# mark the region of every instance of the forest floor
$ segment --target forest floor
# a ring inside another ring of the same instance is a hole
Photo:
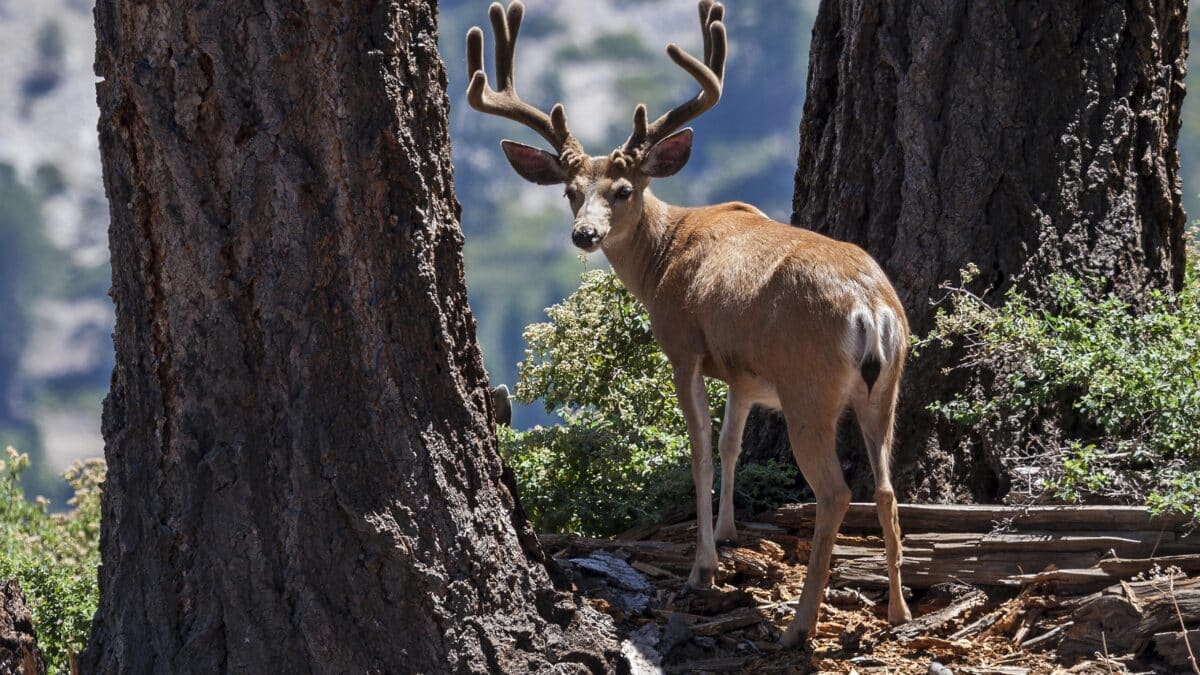
[[[1054,673],[1198,673],[1190,652],[1200,651],[1200,534],[1192,537],[1181,522],[1165,522],[1128,506],[1102,510],[1056,508],[1013,520],[1014,510],[986,507],[966,513],[941,507],[905,507],[900,520],[911,524],[905,539],[904,583],[915,621],[895,628],[888,625],[882,541],[869,525],[874,505],[855,505],[838,540],[830,585],[811,647],[804,651],[781,650],[776,642],[790,620],[805,576],[811,505],[788,507],[739,524],[739,545],[719,547],[720,567],[715,590],[699,592],[682,590],[694,552],[695,522],[636,528],[614,540],[542,535],[542,544],[594,606],[611,615],[627,639],[625,653],[648,673],[917,673],[935,675],[1036,675]],[[980,527],[984,522],[1003,523],[1007,530]]]

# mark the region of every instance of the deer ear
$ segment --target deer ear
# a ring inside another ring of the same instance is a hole
[[[690,157],[693,140],[693,129],[686,128],[660,141],[651,148],[642,163],[641,170],[645,175],[656,178],[661,178],[674,175],[685,166]]]
[[[505,140],[500,144],[510,164],[519,175],[529,181],[541,185],[550,185],[564,183],[566,178],[561,168],[558,157],[540,149],[512,141]]]

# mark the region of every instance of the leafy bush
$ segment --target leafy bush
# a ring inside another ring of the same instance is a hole
[[[1018,291],[1009,292],[1003,305],[995,309],[966,288],[978,270],[967,268],[962,286],[949,288],[948,307],[939,310],[935,329],[917,346],[962,344],[963,356],[957,367],[986,374],[986,386],[977,386],[951,400],[932,404],[931,409],[950,420],[972,428],[978,443],[1011,443],[1036,418],[1054,418],[1055,442],[1034,447],[1000,447],[1007,468],[1030,499],[1144,501],[1156,510],[1174,510],[1200,518],[1200,326],[1200,266],[1194,253],[1189,258],[1184,289],[1177,294],[1152,291],[1138,311],[1116,296],[1101,292],[1103,281],[1052,277],[1041,305]]]
[[[100,561],[98,546],[100,515],[100,495],[105,469],[102,459],[76,463],[63,475],[76,493],[69,503],[74,509],[66,513],[50,513],[46,499],[27,501],[18,481],[29,465],[29,458],[9,447],[0,463],[0,578],[17,578],[29,601],[39,642],[52,672],[68,673],[68,653],[78,653],[85,645],[98,601],[97,569]]]
[[[584,274],[580,288],[560,304],[546,309],[550,322],[531,325],[524,331],[528,346],[516,389],[516,397],[526,404],[541,399],[548,411],[556,413],[564,424],[525,431],[501,430],[500,451],[516,477],[524,507],[538,530],[604,535],[616,533],[641,520],[652,518],[670,508],[690,505],[694,499],[686,425],[675,399],[670,364],[653,339],[647,314],[611,272],[593,271]],[[743,507],[766,508],[794,498],[797,472],[792,466],[778,464],[741,471],[736,484],[738,501]],[[711,379],[708,383],[715,447],[725,386]]]

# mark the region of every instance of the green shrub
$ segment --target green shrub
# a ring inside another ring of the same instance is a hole
[[[1101,292],[1104,281],[1052,276],[1040,304],[1018,291],[1008,293],[1003,305],[995,309],[966,288],[978,271],[967,268],[962,286],[950,288],[949,307],[939,310],[935,329],[916,347],[961,345],[963,359],[956,365],[982,375],[986,386],[975,386],[952,400],[934,403],[930,409],[956,423],[971,427],[977,443],[1011,443],[998,449],[1007,467],[1031,499],[1141,501],[1158,510],[1173,510],[1200,518],[1200,321],[1200,266],[1193,251],[1187,266],[1185,286],[1179,294],[1152,291],[1138,311],[1114,295]],[[1046,420],[1042,445],[1021,445],[1021,433],[1034,419]]]
[[[599,535],[614,534],[639,521],[653,518],[670,508],[690,505],[694,500],[686,424],[676,402],[670,364],[653,339],[647,314],[611,272],[591,271],[584,274],[580,288],[560,304],[546,309],[550,322],[530,325],[524,333],[528,345],[515,394],[524,403],[540,400],[563,421],[561,425],[521,431],[501,430],[500,452],[515,474],[523,505],[538,530]],[[735,484],[738,504],[746,508],[768,508],[796,498],[796,469],[790,466],[778,464],[742,470]],[[715,440],[725,396],[725,385],[710,379],[708,386]]]
[[[40,498],[30,503],[25,497],[19,483],[20,476],[29,466],[29,457],[8,447],[5,459],[0,459],[0,578],[17,578],[29,602],[40,647],[44,652],[51,672],[68,673],[68,653],[78,653],[85,645],[98,601],[97,569],[100,561],[98,548],[101,486],[104,479],[104,464],[101,459],[76,463],[63,475],[76,493],[69,503],[74,508],[66,513],[50,513],[48,501]]]

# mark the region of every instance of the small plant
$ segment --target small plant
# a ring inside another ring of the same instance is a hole
[[[68,673],[69,654],[77,653],[84,647],[98,603],[97,569],[100,561],[98,548],[100,513],[100,494],[106,467],[101,459],[76,463],[63,475],[75,492],[69,504],[74,508],[68,513],[50,513],[46,499],[27,500],[20,486],[20,477],[29,467],[29,457],[9,447],[0,463],[0,578],[17,578],[30,604],[39,645],[44,652],[50,672]]]
[[[935,330],[915,344],[918,350],[932,346],[960,346],[963,355],[956,367],[978,375],[975,386],[951,400],[934,403],[929,409],[972,430],[974,440],[1000,459],[1015,478],[1014,489],[1033,499],[1094,500],[1146,503],[1156,510],[1172,510],[1200,518],[1200,305],[1200,265],[1193,250],[1189,257],[1184,288],[1177,295],[1153,290],[1137,310],[1113,294],[1102,292],[1103,281],[1052,276],[1039,304],[1019,291],[1009,291],[1002,306],[993,308],[967,287],[978,273],[972,266],[963,271],[963,284],[948,288],[947,306],[939,310]],[[1042,424],[1040,437],[1052,439],[1034,447],[1020,443],[1033,423]]]
[[[500,452],[516,476],[523,506],[538,530],[599,535],[615,534],[639,521],[654,518],[667,509],[689,505],[694,499],[686,424],[676,402],[670,364],[653,339],[647,314],[611,272],[591,271],[584,274],[579,289],[560,304],[546,309],[550,322],[530,325],[524,333],[528,345],[515,394],[524,403],[540,400],[563,421],[561,425],[521,431],[500,430]],[[786,464],[741,468],[735,485],[738,504],[744,508],[769,508],[796,498],[797,469]],[[715,435],[720,429],[719,411],[725,397],[725,386],[714,380],[707,381]]]

